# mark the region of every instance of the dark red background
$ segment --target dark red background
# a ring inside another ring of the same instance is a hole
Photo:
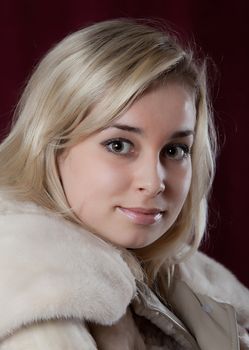
[[[67,34],[95,21],[119,17],[134,17],[159,18],[164,19],[180,32],[183,37],[191,40],[195,38],[197,45],[202,47],[205,54],[212,57],[218,69],[218,73],[211,73],[210,80],[214,82],[213,97],[216,121],[219,127],[220,140],[222,144],[221,154],[218,160],[218,166],[211,206],[211,217],[208,236],[203,247],[207,252],[228,267],[249,287],[248,247],[249,241],[248,217],[249,179],[249,134],[248,130],[249,122],[248,102],[249,98],[249,4],[248,0],[229,1],[225,0],[212,1],[208,0],[156,0],[152,1],[128,0],[119,3],[118,0],[92,0],[87,2],[83,0],[22,0],[3,0],[0,6],[1,40],[0,71],[1,82],[0,87],[0,128],[1,138],[7,132],[13,109],[21,92],[24,83],[30,73],[32,67],[51,46]]]

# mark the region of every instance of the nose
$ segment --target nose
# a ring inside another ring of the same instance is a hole
[[[165,188],[166,175],[166,171],[165,167],[158,158],[154,157],[152,159],[148,159],[148,157],[144,157],[146,158],[139,164],[139,170],[137,171],[136,182],[136,187],[137,191],[146,195],[147,196],[154,197],[164,192]]]

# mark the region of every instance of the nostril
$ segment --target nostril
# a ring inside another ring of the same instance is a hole
[[[138,187],[138,191],[142,192],[147,193],[154,196],[164,192],[166,187],[162,182],[161,184],[157,185],[152,185],[142,186]]]

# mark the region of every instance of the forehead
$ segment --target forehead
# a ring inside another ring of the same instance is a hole
[[[188,129],[194,129],[196,119],[195,98],[194,94],[190,90],[179,84],[172,83],[165,86],[161,86],[146,93],[135,101],[128,110],[112,123],[112,125],[119,124],[124,124],[129,125],[137,129],[137,133],[144,134],[148,133],[150,131],[173,132],[177,130]]]

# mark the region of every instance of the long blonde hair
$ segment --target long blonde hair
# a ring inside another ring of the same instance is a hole
[[[14,193],[17,199],[32,201],[54,212],[60,213],[70,220],[80,224],[68,206],[59,177],[56,161],[59,152],[105,126],[124,112],[138,98],[145,92],[171,80],[184,84],[192,90],[195,97],[197,114],[196,133],[192,156],[193,173],[191,187],[186,201],[178,218],[168,232],[152,245],[134,252],[143,262],[150,280],[153,281],[163,263],[167,261],[168,265],[173,265],[188,247],[188,253],[197,249],[205,231],[207,215],[207,199],[214,173],[215,133],[208,99],[205,61],[200,63],[195,59],[192,51],[183,47],[174,36],[167,31],[129,19],[118,19],[98,23],[71,34],[50,50],[35,69],[24,91],[15,113],[15,120],[12,130],[0,146],[0,187]]]

